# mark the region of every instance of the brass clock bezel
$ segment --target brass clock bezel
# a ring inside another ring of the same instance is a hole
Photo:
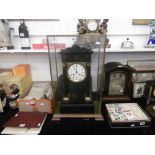
[[[95,19],[88,19],[86,22],[86,26],[88,31],[91,32],[96,32],[99,28],[99,21]],[[97,25],[97,26],[95,30],[90,30],[88,26],[88,25],[90,21],[95,21]]]
[[[70,81],[74,83],[78,83],[82,82],[86,79],[87,75],[87,70],[85,66],[86,65],[84,65],[80,63],[72,63],[68,65],[67,68],[66,73],[67,77]],[[81,65],[85,70],[85,78],[79,81],[73,81],[70,77],[68,73],[69,68],[73,65],[76,65],[74,64]]]

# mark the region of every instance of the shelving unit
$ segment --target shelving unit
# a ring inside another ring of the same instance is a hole
[[[36,50],[32,49],[26,50],[18,49],[14,49],[12,50],[0,50],[0,53],[48,53],[48,50]]]
[[[128,49],[114,48],[108,48],[107,47],[106,52],[116,53],[119,52],[117,53],[123,52],[121,53],[126,53],[130,52],[128,53],[134,52],[132,53],[141,52],[155,52],[155,48],[140,48]],[[11,50],[0,50],[0,53],[48,53],[48,50],[44,49],[36,50],[32,49],[26,50],[18,49],[15,49]]]
[[[108,23],[108,32],[109,44],[111,44],[111,48],[106,48],[106,62],[117,61],[126,64],[127,60],[138,59],[136,60],[143,59],[151,59],[155,57],[155,48],[144,48],[149,36],[149,32],[150,30],[148,25],[143,26],[139,25],[132,25],[132,19],[110,19]],[[19,19],[13,19],[9,21],[10,27],[15,28],[15,34],[14,34],[16,49],[10,50],[0,50],[0,67],[5,68],[10,68],[17,64],[23,63],[27,63],[31,65],[33,79],[43,81],[50,80],[49,72],[48,59],[48,50],[45,49],[37,50],[32,49],[28,50],[24,50],[20,49],[20,41],[18,31]],[[31,45],[34,44],[41,44],[43,39],[46,39],[46,35],[59,35],[63,34],[66,35],[77,34],[77,27],[78,19],[66,20],[56,20],[58,19],[50,20],[44,20],[40,19],[32,20],[27,19],[26,24],[29,29]],[[121,49],[121,43],[126,40],[128,36],[132,42],[133,41],[135,45],[135,49]],[[96,56],[94,59],[98,58]]]
[[[132,53],[137,52],[155,52],[155,48],[140,48],[128,49],[116,48],[118,49],[113,48],[115,49],[112,48],[108,48],[110,49],[106,49],[106,52],[123,52],[121,53],[130,52],[134,52]]]

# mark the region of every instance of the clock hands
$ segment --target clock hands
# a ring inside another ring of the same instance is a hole
[[[77,64],[75,69],[74,65],[73,68],[75,71],[77,75]]]
[[[76,74],[77,72],[77,64],[76,66]]]
[[[85,71],[83,66],[79,64],[74,64],[70,66],[68,70],[69,77],[72,81],[76,81],[77,82],[82,81],[85,77]]]

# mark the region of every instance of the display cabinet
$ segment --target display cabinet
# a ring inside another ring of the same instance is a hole
[[[155,80],[155,60],[128,60],[127,63],[129,67],[133,70],[132,73],[132,78],[133,88],[132,92],[133,92],[132,94],[133,98],[142,98],[144,94],[146,82],[151,80]]]
[[[52,85],[54,89],[55,106],[55,110],[54,114],[53,119],[70,118],[75,118],[73,117],[79,118],[83,117],[84,118],[89,118],[102,119],[101,110],[101,103],[100,98],[101,84],[102,80],[101,78],[103,69],[104,59],[104,50],[105,52],[104,46],[105,36],[101,34],[100,35],[96,34],[86,35],[61,35],[47,36],[48,44],[48,48],[50,69]]]

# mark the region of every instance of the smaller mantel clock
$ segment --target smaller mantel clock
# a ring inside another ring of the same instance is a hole
[[[103,102],[115,102],[120,101],[118,102],[130,101],[131,97],[131,69],[124,65],[118,62],[110,62],[106,64],[105,65],[105,74],[104,85],[103,98]]]

